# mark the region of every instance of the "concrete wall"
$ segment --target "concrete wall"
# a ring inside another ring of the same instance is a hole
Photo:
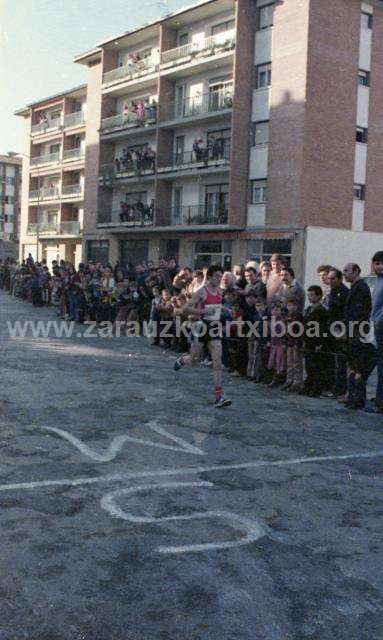
[[[341,269],[349,262],[354,262],[358,263],[362,270],[362,275],[369,275],[371,272],[371,259],[374,253],[379,250],[383,250],[383,233],[358,232],[349,230],[333,229],[318,227],[308,227],[306,231],[305,268],[305,285],[318,284],[318,277],[316,273],[317,267],[321,264],[331,264]]]

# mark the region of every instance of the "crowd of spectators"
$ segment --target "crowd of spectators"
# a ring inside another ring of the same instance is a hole
[[[150,145],[146,145],[142,148],[123,149],[121,157],[115,159],[115,167],[117,173],[124,172],[135,172],[137,175],[144,171],[155,171],[156,156],[156,152],[152,149]]]
[[[154,214],[155,202],[153,198],[149,204],[145,204],[140,200],[134,203],[129,203],[122,201],[120,203],[120,211],[119,216],[121,222],[135,222],[144,225],[147,223],[152,223],[154,218]]]
[[[276,254],[260,264],[251,262],[222,273],[221,287],[223,296],[221,320],[225,327],[223,335],[223,366],[234,375],[245,377],[257,384],[263,384],[281,391],[317,397],[335,397],[349,409],[366,409],[366,384],[373,370],[378,364],[378,383],[375,403],[365,410],[383,413],[383,252],[378,252],[372,259],[376,280],[373,296],[368,285],[360,276],[360,268],[355,262],[345,265],[342,271],[331,265],[321,265],[318,269],[318,284],[311,285],[305,290],[296,279],[293,269],[288,266],[283,256]],[[177,323],[190,320],[183,308],[205,281],[205,270],[180,268],[174,258],[161,258],[158,264],[148,261],[133,265],[104,265],[98,262],[81,263],[76,270],[71,263],[53,261],[50,269],[44,260],[37,264],[30,255],[21,265],[8,260],[0,263],[0,287],[36,306],[53,305],[61,318],[82,323],[86,321],[109,322],[124,332],[131,321],[143,327],[145,322],[157,327],[168,327],[164,338],[154,331],[151,344],[182,353],[188,350],[189,340],[187,332],[176,332]],[[375,326],[375,345],[368,335],[370,323]],[[269,331],[272,326],[279,327],[277,332]],[[258,330],[242,331],[249,326]]]

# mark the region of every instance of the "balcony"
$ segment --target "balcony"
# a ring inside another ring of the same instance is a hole
[[[78,221],[68,221],[66,222],[61,222],[57,230],[57,234],[60,235],[64,235],[77,236],[81,234],[82,232],[81,223]]]
[[[37,166],[46,164],[59,163],[60,161],[60,152],[56,152],[54,153],[48,154],[41,156],[32,157],[30,160],[30,165],[33,166]]]
[[[155,171],[156,156],[152,158],[138,158],[134,161],[130,160],[122,163],[119,159],[115,159],[115,163],[110,163],[101,165],[99,179],[106,183],[112,183],[117,179],[140,178],[147,176],[152,176]]]
[[[28,235],[56,235],[57,229],[57,223],[33,223],[29,224],[28,223],[27,232]]]
[[[85,115],[83,111],[77,111],[79,112],[74,112],[66,115],[64,118],[64,127],[71,127],[81,125],[85,123]]]
[[[37,190],[31,190],[29,193],[29,199],[32,200],[56,199],[60,197],[59,188],[56,186],[52,187],[43,187]]]
[[[222,112],[231,111],[233,104],[233,86],[228,86],[225,90],[213,91],[184,99],[178,102],[174,102],[170,103],[163,119],[170,121],[181,121],[185,119],[190,119],[194,120]]]
[[[161,174],[177,172],[187,173],[188,171],[228,167],[230,163],[230,155],[231,148],[229,138],[222,140],[216,140],[214,146],[210,145],[204,148],[200,148],[193,151],[189,151],[182,153],[175,154],[170,157],[164,157],[159,159],[158,173]]]
[[[50,236],[56,236],[65,235],[76,236],[82,233],[81,224],[79,221],[70,221],[68,222],[61,222],[60,224],[54,223],[32,223],[28,224],[27,231],[27,235]]]
[[[99,212],[97,225],[136,227],[144,227],[153,226],[154,222],[154,207],[151,205],[141,203],[131,204],[123,203],[119,209],[114,209],[110,211]]]
[[[67,197],[81,197],[83,194],[83,188],[82,184],[76,183],[77,184],[65,185],[62,186],[62,190],[61,192],[62,198]]]
[[[148,57],[136,62],[130,61],[128,64],[120,66],[103,74],[103,85],[122,81],[127,81],[135,79],[154,73],[158,70],[158,61],[153,57]]]
[[[213,35],[203,39],[163,52],[161,56],[161,69],[167,69],[182,64],[186,64],[192,61],[199,60],[231,50],[235,49],[236,37],[236,33],[234,29]]]
[[[228,222],[228,209],[224,204],[218,205],[199,204],[197,205],[190,205],[175,207],[172,208],[172,225],[188,226],[191,225],[195,226],[204,225],[226,225]]]
[[[101,121],[101,132],[108,132],[117,129],[134,129],[156,125],[156,110],[152,110],[152,113],[149,113],[147,117],[139,118],[137,114],[132,111],[125,115],[121,113],[117,115],[105,118]]]
[[[54,119],[52,120],[48,118],[46,121],[36,124],[32,125],[31,130],[31,135],[44,134],[51,131],[59,128],[62,126],[62,122],[61,118]]]
[[[77,148],[67,149],[63,151],[63,161],[74,160],[80,159],[84,157],[84,152],[82,148],[80,147],[75,147]]]

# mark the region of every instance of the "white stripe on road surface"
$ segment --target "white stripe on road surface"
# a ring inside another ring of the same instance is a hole
[[[156,549],[159,553],[168,554],[177,554],[191,552],[200,552],[221,549],[226,549],[246,545],[256,541],[266,534],[266,529],[255,520],[251,520],[232,512],[216,510],[177,516],[154,517],[148,516],[136,516],[124,510],[115,503],[118,498],[135,495],[139,493],[162,489],[177,489],[201,487],[214,487],[214,483],[200,481],[198,482],[185,482],[163,483],[155,485],[140,485],[136,487],[125,489],[120,489],[109,493],[101,499],[101,507],[114,517],[134,523],[159,523],[179,521],[188,521],[200,519],[223,519],[234,529],[245,535],[241,538],[227,541],[219,541],[199,544],[175,546],[160,546]]]
[[[345,461],[363,459],[369,459],[383,457],[383,450],[361,453],[321,456],[272,461],[256,461],[227,465],[221,465],[194,467],[183,467],[175,469],[162,469],[115,474],[95,477],[81,477],[74,479],[47,480],[6,484],[0,485],[0,491],[6,491],[41,488],[53,486],[76,486],[118,482],[143,478],[151,478],[181,475],[191,475],[209,472],[238,470],[247,469],[253,469],[265,467],[277,467],[290,466],[300,464]]]
[[[93,450],[80,439],[66,431],[59,428],[43,426],[38,428],[54,433],[69,442],[85,456],[91,458],[94,462],[103,463],[113,461],[119,453],[127,441],[140,444],[169,450],[197,455],[206,455],[202,450],[180,438],[168,432],[155,421],[151,421],[145,425],[155,432],[178,444],[179,446],[169,445],[153,441],[140,439],[127,435],[121,435],[114,437],[105,453],[99,453]]]

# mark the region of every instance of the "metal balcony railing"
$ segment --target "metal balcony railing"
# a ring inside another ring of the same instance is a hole
[[[85,115],[83,111],[77,111],[79,112],[74,112],[66,115],[65,117],[64,115],[64,127],[69,127],[79,125],[85,123]]]
[[[162,157],[159,161],[159,171],[166,169],[179,170],[197,165],[201,169],[201,165],[210,166],[216,163],[223,164],[228,164],[230,161],[230,155],[231,147],[229,139],[217,139],[214,143],[204,148],[199,148],[195,150],[182,153],[174,154],[169,157]]]
[[[124,208],[115,209],[107,211],[100,211],[98,215],[98,224],[109,223],[120,223],[125,225],[123,226],[135,226],[133,227],[152,226],[154,223],[154,208],[147,204],[139,203],[132,205],[125,204]]]
[[[40,235],[73,235],[75,236],[81,234],[81,223],[78,221],[71,221],[67,222],[61,222],[60,224],[54,223],[32,223],[28,224],[27,231],[28,235],[37,235],[37,233]]]
[[[27,232],[30,235],[36,235],[37,233],[40,235],[48,234],[52,235],[57,233],[57,223],[33,223],[29,224],[28,223]]]
[[[62,222],[59,226],[58,233],[64,235],[79,235],[81,232],[81,223],[78,221],[68,221],[66,222]]]
[[[102,119],[101,124],[101,130],[103,131],[110,130],[116,128],[134,128],[142,126],[147,126],[152,125],[156,123],[156,117],[153,116],[149,117],[139,118],[136,113],[130,111],[127,115],[121,114],[116,115]]]
[[[53,187],[42,187],[38,190],[31,190],[29,193],[29,199],[52,199],[59,198],[60,196],[59,188],[55,186]]]
[[[47,155],[32,157],[30,160],[30,165],[33,166],[39,165],[43,164],[56,163],[60,162],[60,152],[55,152],[57,153],[45,154]]]
[[[217,205],[199,204],[197,205],[190,205],[175,207],[172,208],[172,224],[177,225],[223,225],[228,223],[228,208],[224,205]]]
[[[118,67],[103,74],[103,82],[104,84],[113,82],[119,80],[129,80],[144,75],[148,75],[157,71],[158,67],[158,60],[150,56],[148,57],[136,62],[131,61],[124,65]]]
[[[164,118],[170,120],[201,116],[212,113],[231,109],[233,105],[233,87],[229,86],[223,90],[215,91],[186,98],[180,101],[172,102],[165,111]]]
[[[62,121],[61,118],[54,119],[52,120],[48,118],[46,122],[44,122],[32,125],[31,129],[31,133],[33,134],[40,133],[44,133],[48,130],[52,130],[53,129],[58,128],[62,125]]]
[[[62,196],[72,196],[82,195],[83,191],[83,188],[81,184],[72,184],[70,185],[63,185],[62,188]]]
[[[30,235],[36,235],[37,231],[37,224],[35,223],[31,223],[27,225],[27,234]]]
[[[42,187],[40,191],[41,191],[41,197],[44,198],[59,198],[60,195],[58,187],[54,186],[52,187]]]
[[[236,37],[235,29],[234,29],[213,35],[203,39],[163,52],[161,56],[161,65],[167,65],[171,63],[179,64],[185,62],[185,58],[205,57],[206,56],[214,55],[223,51],[232,49],[235,47]]]
[[[84,153],[81,147],[75,147],[77,148],[67,149],[63,151],[63,160],[77,159],[83,157]]]

